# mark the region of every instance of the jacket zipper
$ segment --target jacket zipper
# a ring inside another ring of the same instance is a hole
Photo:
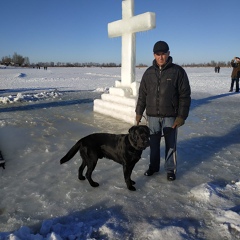
[[[159,98],[160,96],[160,81],[162,72],[162,68],[160,66],[159,68],[159,72],[158,85],[157,91],[158,93]],[[159,108],[158,106],[158,108],[157,112],[159,116],[160,113]]]

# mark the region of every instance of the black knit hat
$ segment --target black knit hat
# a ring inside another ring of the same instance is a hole
[[[157,42],[156,42],[153,48],[153,52],[155,53],[160,52],[167,53],[169,51],[169,47],[167,43],[163,41],[159,41]]]

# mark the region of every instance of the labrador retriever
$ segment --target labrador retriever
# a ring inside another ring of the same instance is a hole
[[[134,167],[136,163],[140,160],[142,152],[145,149],[149,146],[150,131],[148,127],[143,125],[133,126],[128,130],[128,134],[120,134],[98,133],[91,134],[79,140],[60,161],[60,165],[68,161],[79,151],[82,159],[82,163],[78,171],[78,178],[81,180],[86,180],[82,173],[87,166],[87,170],[85,175],[87,179],[92,187],[98,187],[100,184],[92,180],[92,174],[97,164],[98,159],[107,158],[112,160],[122,165],[123,167],[124,178],[128,189],[132,191],[137,189],[133,186],[135,183],[131,178],[131,174]]]

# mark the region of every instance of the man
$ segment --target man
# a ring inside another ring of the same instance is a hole
[[[231,76],[231,84],[229,92],[232,92],[233,90],[234,84],[236,81],[236,92],[239,92],[239,86],[240,70],[240,58],[238,57],[234,57],[231,62],[231,65],[233,68]]]
[[[191,91],[187,75],[184,69],[177,65],[172,63],[172,58],[170,55],[169,47],[167,43],[163,41],[157,41],[153,48],[154,58],[153,65],[146,70],[142,78],[139,89],[139,94],[136,107],[136,121],[138,125],[145,110],[147,115],[148,123],[151,132],[150,141],[150,162],[149,169],[143,174],[149,177],[160,170],[160,141],[163,133],[165,141],[165,163],[164,167],[167,174],[167,179],[173,182],[176,178],[177,163],[176,154],[177,132],[178,127],[182,126],[188,116],[191,100]]]

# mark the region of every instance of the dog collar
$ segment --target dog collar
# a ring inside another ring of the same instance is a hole
[[[130,144],[134,149],[139,150],[141,150],[136,147],[135,146],[133,142],[130,137],[130,135],[128,135],[128,140],[130,143]]]

